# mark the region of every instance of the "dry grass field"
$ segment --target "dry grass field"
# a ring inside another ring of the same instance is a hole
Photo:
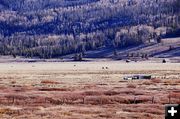
[[[108,61],[109,62],[60,62],[55,63],[51,62],[43,63],[39,62],[35,63],[0,63],[0,118],[5,119],[95,119],[164,119],[164,105],[170,103],[180,103],[180,63],[168,63],[164,64],[160,63],[128,63]],[[151,74],[154,78],[150,80],[138,80],[128,81],[122,80],[124,76],[134,75],[132,74]]]

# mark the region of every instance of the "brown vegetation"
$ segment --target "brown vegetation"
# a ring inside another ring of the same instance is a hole
[[[51,80],[44,80],[40,82],[43,84],[59,84],[61,83]]]
[[[70,65],[69,70],[64,71],[65,68],[49,71],[42,69],[48,69],[43,67],[40,71],[30,66],[33,70],[24,71],[24,63],[22,69],[9,70],[9,69],[0,70],[0,79],[2,80],[0,86],[0,118],[25,117],[28,115],[28,118],[32,119],[45,118],[49,117],[54,118],[72,119],[73,118],[77,119],[80,117],[90,119],[96,117],[100,119],[108,118],[112,119],[127,118],[156,118],[160,119],[164,118],[164,104],[173,103],[180,103],[179,80],[179,69],[174,70],[174,64],[172,67],[167,73],[172,74],[165,78],[164,75],[167,71],[166,70],[143,70],[140,68],[134,69],[130,71],[121,69],[121,68],[111,71],[112,67],[117,67],[117,64],[108,65],[109,70],[103,70],[102,67],[104,64],[97,66],[97,63],[92,65],[100,69],[91,68],[94,70],[85,70],[87,67],[82,64],[67,63],[65,66]],[[121,78],[125,75],[132,75],[139,72],[150,73],[155,77],[159,77],[151,80],[134,80],[128,81]],[[7,77],[6,71],[10,71],[8,74],[9,79],[3,77]],[[72,70],[75,64],[77,69],[78,70]],[[81,64],[83,68],[78,69]],[[17,75],[18,71],[23,72]],[[148,64],[143,64],[143,69],[146,65]],[[133,64],[129,64],[126,66],[130,66]],[[59,65],[63,67],[63,64]],[[168,68],[164,66],[164,69]]]

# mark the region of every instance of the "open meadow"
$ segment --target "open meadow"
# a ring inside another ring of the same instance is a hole
[[[14,62],[0,63],[0,118],[5,119],[95,119],[134,119],[138,118],[143,119],[164,119],[164,105],[170,103],[180,103],[180,63],[148,63],[144,62],[138,63],[128,63],[116,61],[102,61],[100,62],[45,62],[26,63],[20,62],[21,63]],[[128,81],[123,79],[124,76],[130,76],[134,74],[145,74],[152,75],[152,79],[148,80],[136,80]]]

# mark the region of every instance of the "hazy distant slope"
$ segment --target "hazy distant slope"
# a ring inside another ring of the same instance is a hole
[[[5,7],[6,7],[11,10],[20,11],[27,11],[40,10],[52,8],[63,7],[72,6],[81,5],[93,2],[100,1],[98,0],[1,0],[0,4]]]
[[[144,44],[160,42],[161,37],[170,32],[180,29],[179,10],[179,4],[178,0],[107,0],[3,0],[0,3],[1,7],[0,14],[0,55],[20,55],[30,57],[51,58],[73,53],[83,53],[87,51],[103,47],[110,49],[118,49],[124,47]]]

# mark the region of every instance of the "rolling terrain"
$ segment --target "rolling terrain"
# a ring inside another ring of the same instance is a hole
[[[83,54],[88,51],[98,49],[103,47],[107,50],[112,49],[117,50],[126,47],[155,43],[159,43],[162,38],[167,34],[172,34],[179,30],[180,26],[179,19],[179,4],[178,0],[107,0],[2,0],[0,3],[0,55],[5,55],[22,56],[28,58],[44,58],[48,59],[60,57],[69,54]]]
[[[102,59],[100,58],[109,59],[120,60],[124,60],[128,59],[134,61],[145,61],[148,59],[143,59],[141,56],[141,54],[145,54],[144,53],[149,55],[149,59],[148,60],[150,61],[161,62],[163,58],[164,59],[170,60],[170,62],[180,62],[180,38],[179,37],[175,38],[170,38],[162,39],[162,43],[157,43],[145,44],[141,45],[133,46],[122,48],[117,49],[116,52],[118,54],[114,55],[114,48],[108,48],[110,49],[105,48],[105,47],[90,51],[87,51],[85,54],[84,59]],[[68,55],[61,57],[67,59],[70,59],[75,55],[73,54],[69,55]],[[133,54],[135,55],[134,57],[126,56],[129,54]],[[137,56],[138,55],[140,56]],[[158,60],[155,60],[156,59]]]
[[[162,39],[162,42],[160,43],[155,43],[138,45],[132,46],[116,49],[116,56],[114,53],[114,48],[108,48],[104,47],[100,48],[94,50],[86,51],[83,57],[83,61],[87,62],[92,61],[110,61],[114,60],[117,61],[121,61],[123,62],[127,60],[129,61],[136,62],[157,62],[161,63],[163,59],[167,60],[168,62],[175,63],[180,63],[180,38],[178,37],[176,38],[168,38]],[[61,56],[56,58],[48,59],[30,58],[32,59],[22,57],[18,57],[14,58],[13,56],[0,56],[0,63],[15,62],[65,62],[74,61],[74,57],[75,55],[74,53],[72,54]],[[147,58],[143,57],[142,58],[143,54],[147,54],[148,56]],[[133,57],[132,55],[133,53]]]
[[[180,104],[180,4],[179,0],[1,0],[0,3],[0,119],[164,119],[165,111],[165,104]],[[146,79],[142,78],[135,80],[124,80],[137,75],[151,78]]]

